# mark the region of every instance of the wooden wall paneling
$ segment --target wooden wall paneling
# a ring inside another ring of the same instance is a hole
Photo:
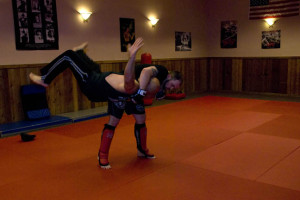
[[[258,85],[257,87],[261,87],[263,88],[261,92],[265,92],[270,93],[272,90],[272,81],[273,77],[272,70],[273,68],[272,63],[272,59],[268,58],[259,59],[261,60],[262,71],[263,70],[261,74],[258,74],[261,76],[262,80],[262,85]]]
[[[183,87],[184,85],[184,92],[187,93],[192,93],[194,89],[194,66],[191,66],[189,61],[187,60],[183,60],[178,62],[180,63],[179,65],[182,70],[183,68],[184,74],[183,72],[184,78],[185,85],[184,83]]]
[[[192,93],[193,89],[194,79],[194,74],[193,76],[194,71],[194,67],[192,65],[189,60],[181,60],[177,59],[179,60],[166,61],[166,66],[169,70],[174,71],[179,71],[181,74],[183,79],[183,83],[181,89],[183,92],[188,93]]]
[[[110,63],[101,63],[101,68],[100,68],[102,72],[107,72],[112,71],[112,64]]]
[[[243,91],[250,92],[263,92],[265,88],[264,87],[264,75],[263,77],[264,71],[264,63],[266,62],[261,59],[253,58],[248,58],[243,60],[243,70],[242,74],[243,78]]]
[[[292,87],[296,84],[294,82],[295,80],[295,76],[293,76],[293,72],[295,71],[296,67],[295,67],[297,60],[297,59],[290,58],[289,60],[288,58],[288,72],[287,89],[287,93],[288,95],[292,95],[294,93],[292,92],[294,88]]]
[[[212,91],[215,91],[222,90],[223,86],[222,87],[223,81],[223,62],[221,58],[211,58],[209,59],[210,81],[210,88],[208,88]]]
[[[249,66],[251,61],[248,59],[243,59],[242,70],[242,91],[249,91],[250,89],[251,78],[252,74],[251,73],[250,68]]]
[[[182,87],[183,92],[187,93],[191,93],[193,89],[192,85],[190,85],[194,82],[193,78],[193,74],[192,74],[194,69],[193,68],[190,64],[183,60],[175,60],[174,62],[174,66],[172,70],[174,70],[178,71],[182,74],[183,82]]]
[[[263,58],[265,59],[260,59],[260,66],[254,66],[257,70],[259,73],[255,75],[259,78],[257,79],[263,81],[257,83],[261,83],[261,85],[256,85],[255,89],[254,91],[270,93],[281,93],[286,94],[287,76],[287,59],[267,58]],[[261,88],[261,90],[258,89]]]
[[[288,58],[284,58],[286,59],[282,59],[282,61],[280,63],[280,73],[279,71],[280,77],[280,86],[279,84],[280,93],[282,93],[287,94],[288,74]]]
[[[194,83],[194,89],[192,92],[192,93],[196,93],[203,92],[207,91],[207,59],[194,59],[192,60],[191,61],[191,65],[192,65],[194,69],[193,68],[194,74],[194,80],[193,85]]]
[[[271,91],[272,93],[276,93],[287,94],[287,85],[288,63],[288,59],[284,58],[282,59],[271,59],[272,66],[272,70]]]
[[[297,59],[296,72],[296,86],[294,94],[299,95],[300,95],[300,59]]]
[[[228,90],[228,91],[232,90],[232,59],[230,58],[226,58],[228,59],[223,59],[222,66],[223,75],[222,78],[223,76],[222,90]]]
[[[200,90],[197,90],[197,92],[204,92],[208,90],[208,62],[206,58],[199,60],[200,64],[199,66],[200,70],[200,74],[197,73],[196,79],[200,76],[201,83],[200,84]]]
[[[232,58],[232,91],[239,92],[243,91],[242,90],[242,80],[243,64],[242,59],[238,58],[234,58],[233,60]]]
[[[4,73],[5,69],[0,69],[0,124],[4,122],[5,120],[5,106],[4,106],[6,101],[5,98],[6,100],[5,95],[6,97],[5,88],[4,77]]]
[[[51,114],[54,115],[67,112],[70,112],[74,110],[73,89],[73,82],[72,77],[73,75],[70,69],[66,70],[60,74],[52,81],[47,90],[48,101],[48,105],[50,109]]]
[[[254,90],[252,91],[259,92],[269,92],[270,90],[271,75],[270,69],[271,71],[271,66],[269,60],[269,59],[264,58],[260,59],[262,58],[258,59],[258,65],[254,65],[253,67],[255,71],[254,72],[255,76],[253,76],[253,77],[255,81],[253,82],[254,86]]]
[[[8,91],[9,101],[7,105],[9,105],[11,112],[11,121],[19,121],[23,119],[22,110],[21,108],[22,104],[21,105],[20,89],[21,83],[20,78],[21,74],[20,73],[20,69],[16,68],[18,69],[12,68],[14,69],[8,69],[8,82],[9,80],[8,88],[9,90]]]
[[[59,114],[64,112],[65,108],[67,105],[64,104],[64,96],[66,95],[68,95],[64,93],[64,87],[65,89],[64,82],[66,71],[65,71],[60,74],[60,75],[56,77],[55,82],[54,82],[50,83],[52,84],[54,83],[55,87],[55,91],[54,95],[55,101],[56,113],[54,114]]]
[[[251,91],[252,85],[251,86],[252,80],[251,82],[253,74],[253,73],[251,69],[254,69],[252,68],[251,68],[253,61],[253,59],[243,59],[243,63],[242,76],[242,87],[243,91]]]
[[[189,77],[192,79],[188,82],[188,86],[189,86],[191,90],[186,92],[191,94],[194,93],[195,93],[196,89],[196,84],[197,86],[196,81],[197,83],[200,79],[200,77],[196,78],[197,74],[198,75],[197,73],[199,73],[198,70],[198,66],[196,65],[197,61],[196,59],[190,59],[189,62],[189,66],[183,66],[186,68],[190,68],[190,73],[191,73]]]
[[[72,90],[73,106],[73,111],[79,111],[79,92],[81,92],[77,90],[79,90],[79,87],[76,79],[73,75],[71,80],[72,84]]]
[[[72,77],[73,79],[73,74],[70,69],[67,69],[63,74],[63,82],[62,89],[63,95],[62,93],[63,99],[63,104],[65,104],[65,106],[63,110],[62,109],[61,113],[71,112],[74,111],[74,107],[73,90],[73,84]]]
[[[91,103],[89,99],[82,93],[79,87],[77,87],[78,95],[78,102],[79,110],[83,110],[91,108]]]
[[[10,107],[12,106],[9,101],[10,99],[8,93],[9,95],[9,85],[8,70],[6,69],[1,69],[0,72],[0,123],[12,122],[11,115],[11,111]]]
[[[281,71],[284,72],[281,69],[281,64],[283,60],[284,59],[269,59],[269,60],[271,67],[271,84],[269,92],[274,93],[283,93],[287,92],[285,91],[282,92],[280,87],[281,83],[280,81],[281,77],[280,73]],[[283,76],[285,75],[283,74],[282,74]]]
[[[59,111],[56,105],[60,103],[58,100],[60,94],[58,93],[57,89],[59,81],[58,81],[61,75],[60,75],[54,79],[51,83],[47,89],[47,97],[49,109],[51,114],[54,115],[58,114],[59,112]]]
[[[286,93],[287,83],[287,59],[263,58],[250,58],[248,59],[244,59],[243,64],[242,78],[243,82],[243,90],[246,91],[256,92],[275,93]]]
[[[125,70],[126,65],[125,63],[124,68],[122,63],[113,63],[112,66],[111,72],[112,71],[113,72],[117,72],[115,73],[121,72]]]
[[[214,91],[217,90],[216,84],[217,85],[219,85],[215,82],[217,82],[219,78],[218,77],[217,75],[219,74],[215,62],[216,64],[215,58],[210,58],[209,61],[209,89],[210,91]]]
[[[287,86],[287,93],[288,95],[292,95],[293,93],[293,91],[295,83],[295,76],[293,76],[294,71],[295,72],[297,59],[293,58],[289,58],[291,59],[288,59],[288,69]]]
[[[289,58],[288,61],[288,70],[287,87],[287,91],[288,95],[300,95],[300,59],[298,58]]]
[[[31,68],[20,68],[20,78],[19,76],[20,80],[20,84],[22,85],[26,85],[31,84],[29,77],[30,76],[28,76],[31,71]]]

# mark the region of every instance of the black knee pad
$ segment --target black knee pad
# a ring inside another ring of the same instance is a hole
[[[142,124],[135,124],[135,130],[139,130],[144,127],[146,127],[146,124],[144,123]]]
[[[104,129],[115,130],[116,127],[114,126],[110,126],[112,125],[105,124],[104,127]]]

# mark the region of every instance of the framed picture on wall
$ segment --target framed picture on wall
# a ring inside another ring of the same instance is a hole
[[[121,52],[126,52],[127,50],[128,44],[133,44],[135,40],[135,23],[134,19],[128,18],[120,18],[120,34],[121,48]]]
[[[221,24],[221,48],[237,48],[237,22],[235,21],[222,21]]]
[[[15,34],[16,50],[39,50],[58,49],[58,32],[57,21],[56,4],[55,0],[12,0],[14,14]]]
[[[279,30],[275,30],[273,31],[263,31],[262,34],[262,38],[261,45],[262,49],[267,49],[280,48],[280,43],[281,31]]]
[[[191,36],[191,32],[175,32],[175,51],[191,51],[192,49],[192,43]]]

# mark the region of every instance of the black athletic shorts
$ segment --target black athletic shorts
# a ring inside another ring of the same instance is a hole
[[[124,111],[125,111],[127,115],[136,114],[145,114],[145,109],[144,104],[136,104],[131,101],[124,99],[115,99],[109,98],[108,101],[108,114],[113,116],[119,119],[121,119],[123,115]]]

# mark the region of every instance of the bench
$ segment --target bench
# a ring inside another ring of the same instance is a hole
[[[107,115],[107,106],[103,106],[105,107],[101,107],[90,109],[67,113],[62,114],[53,116],[51,116],[47,118],[36,120],[27,120],[15,122],[12,122],[4,124],[0,124],[0,138],[31,132],[50,128],[64,125],[79,122],[96,118],[102,117]]]
[[[43,86],[32,84],[24,85],[20,87],[21,98],[25,119],[26,120],[21,121],[8,123],[4,124],[0,124],[0,138],[19,134],[23,135],[35,131],[49,128],[62,125],[73,123],[95,118],[100,117],[107,115],[106,110],[107,110],[107,106],[92,109],[84,110],[52,116],[48,107],[47,99],[46,94],[46,90]]]
[[[31,121],[27,120],[2,124],[0,126],[0,134],[1,138],[4,137],[15,135],[23,133],[26,133],[51,127],[72,123],[72,121],[70,118],[58,116],[51,116],[48,118],[37,120],[35,120]]]

